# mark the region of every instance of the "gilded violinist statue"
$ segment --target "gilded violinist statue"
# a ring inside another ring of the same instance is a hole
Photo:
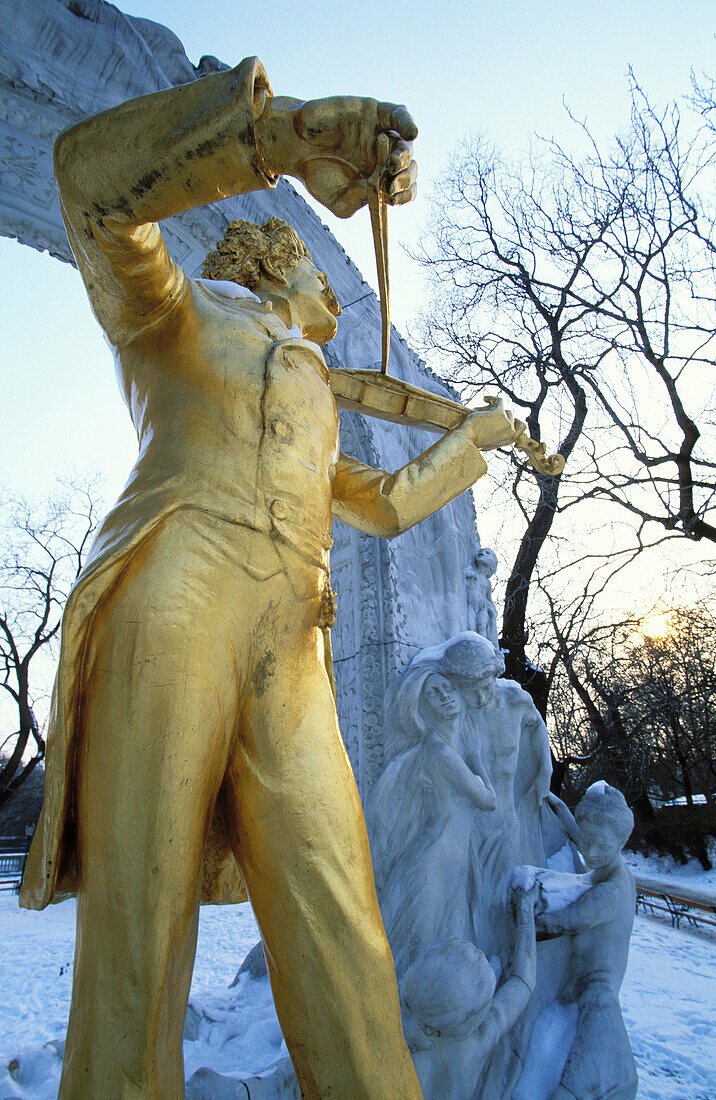
[[[276,1006],[304,1097],[407,1099],[421,1093],[402,1034],[394,968],[378,910],[360,801],[339,732],[322,631],[331,601],[328,579],[331,515],[380,538],[399,535],[472,485],[487,469],[481,451],[509,444],[523,429],[497,404],[475,413],[396,474],[372,469],[339,453],[337,409],[320,347],[335,335],[338,305],[295,232],[275,218],[262,228],[235,222],[208,265],[214,285],[189,278],[169,257],[157,221],[223,197],[273,186],[282,172],[300,179],[331,211],[346,218],[364,204],[379,145],[388,135],[387,190],[390,204],[407,203],[415,194],[414,123],[404,107],[348,96],[308,102],[273,97],[260,62],[247,58],[237,68],[122,104],[66,130],[55,144],[55,169],[68,236],[95,314],[113,347],[121,389],[138,435],[139,455],[122,495],[105,520],[66,608],[48,744],[46,798],[23,881],[21,904],[35,909],[76,892],[78,899],[74,985],[60,1093],[63,1100],[174,1099],[184,1097],[182,1033],[193,963],[200,900],[240,900],[243,881],[261,930]],[[246,283],[254,293],[226,292],[230,281]]]

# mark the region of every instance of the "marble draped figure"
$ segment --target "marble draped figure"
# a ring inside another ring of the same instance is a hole
[[[396,963],[405,1031],[426,1100],[632,1100],[636,1092],[635,1067],[618,1002],[634,915],[635,890],[620,854],[634,823],[623,796],[605,783],[593,784],[573,815],[548,789],[551,766],[546,727],[528,695],[515,683],[499,678],[505,667],[501,656],[485,638],[466,632],[417,655],[393,687],[386,709],[386,766],[367,796],[365,808],[381,911]],[[585,875],[578,849],[590,870]]]
[[[277,1012],[304,1096],[407,1100],[421,1093],[403,1036],[394,966],[380,919],[360,801],[338,731],[322,631],[332,602],[328,577],[331,515],[375,536],[395,537],[472,485],[487,469],[481,451],[508,444],[524,429],[497,405],[472,415],[396,474],[369,468],[339,452],[337,413],[321,348],[335,334],[338,305],[302,243],[285,223],[231,225],[208,284],[190,278],[170,259],[157,223],[167,217],[226,196],[274,186],[281,174],[294,175],[333,212],[345,218],[364,204],[381,134],[388,134],[387,189],[393,205],[411,200],[416,182],[410,144],[417,130],[404,107],[349,96],[309,102],[273,97],[261,63],[249,58],[238,67],[122,104],[64,131],[55,146],[55,170],[68,238],[96,316],[113,348],[120,388],[139,438],[139,456],[122,495],[105,520],[65,610],[48,745],[45,802],[22,885],[21,904],[37,908],[76,891],[78,908],[73,994],[59,1095],[65,1100],[183,1097],[182,1032],[196,941],[199,898],[250,898],[262,934]],[[488,784],[473,771],[474,791],[489,801]]]

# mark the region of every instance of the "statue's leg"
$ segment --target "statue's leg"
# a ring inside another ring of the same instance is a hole
[[[64,1100],[178,1100],[184,1096],[182,1034],[196,943],[199,883],[206,830],[223,773],[236,714],[236,682],[221,667],[233,669],[233,654],[225,642],[221,619],[222,593],[218,592],[214,614],[207,615],[207,595],[199,589],[203,561],[197,559],[197,535],[188,524],[173,523],[131,560],[118,584],[95,613],[84,665],[84,690],[76,767],[77,843],[80,875],[74,984],[60,1097]]]
[[[559,1085],[550,1100],[570,1100],[583,1097],[607,1097],[611,1100],[634,1100],[638,1087],[636,1066],[621,1012],[618,997],[607,981],[595,976],[585,983],[577,1004],[579,1013],[575,1038]]]
[[[324,665],[322,637],[316,628],[318,601],[301,604],[290,598],[284,579],[270,584],[272,621],[265,639],[254,633],[252,663],[263,670],[243,709],[237,740],[227,770],[225,818],[233,822],[233,841],[264,941],[277,1011],[305,1098],[334,1096],[354,1100],[412,1100],[422,1095],[402,1033],[394,967],[378,908],[366,832],[358,792],[338,730],[334,702]]]

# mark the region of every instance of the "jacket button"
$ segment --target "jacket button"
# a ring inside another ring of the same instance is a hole
[[[277,419],[272,422],[272,429],[275,436],[280,440],[286,439],[290,430],[288,425],[283,420]]]
[[[273,517],[278,520],[284,520],[288,517],[289,511],[286,502],[279,499],[274,499],[270,505],[270,512]]]

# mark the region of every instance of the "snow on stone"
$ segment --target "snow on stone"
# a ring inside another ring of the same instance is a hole
[[[538,868],[528,865],[523,865],[515,868],[512,874],[511,881],[511,885],[513,889],[520,889],[527,892],[534,886],[537,876]]]
[[[547,866],[550,870],[569,873],[574,873],[575,861],[575,855],[571,842],[567,841],[562,848],[547,858]]]
[[[444,659],[448,651],[452,649],[460,642],[473,642],[477,641],[479,645],[484,645],[488,640],[472,631],[463,631],[454,635],[445,641],[434,646],[422,649],[412,660],[410,668],[428,662],[439,662]]]
[[[540,896],[544,903],[544,911],[549,912],[559,911],[579,899],[593,884],[592,873],[582,874],[524,865],[513,870],[511,882],[513,887],[527,891],[538,881],[540,888]]]
[[[716,1047],[716,937],[704,931],[672,928],[666,921],[639,914],[636,919],[627,972],[620,998],[640,1078],[638,1100],[711,1100],[716,1094],[716,1070],[712,1053]],[[0,893],[0,991],[0,1099],[56,1100],[60,1068],[59,1055],[69,1009],[74,938],[75,905],[72,900],[36,913],[18,909],[16,896]],[[233,989],[229,988],[241,962],[259,937],[249,905],[203,908],[184,1046],[186,1077],[205,1064],[223,1074],[242,1077],[275,1064],[286,1052],[265,978],[255,982],[245,973]],[[697,864],[681,869],[665,859],[646,859],[626,852],[631,869],[637,873],[668,876],[698,889],[716,889],[716,872],[704,873]],[[568,1034],[573,1021],[557,1012],[550,1022],[551,1039]]]
[[[259,302],[260,300],[257,295],[247,288],[232,281],[198,278],[194,280],[220,296],[234,299],[245,298],[249,298]]]

